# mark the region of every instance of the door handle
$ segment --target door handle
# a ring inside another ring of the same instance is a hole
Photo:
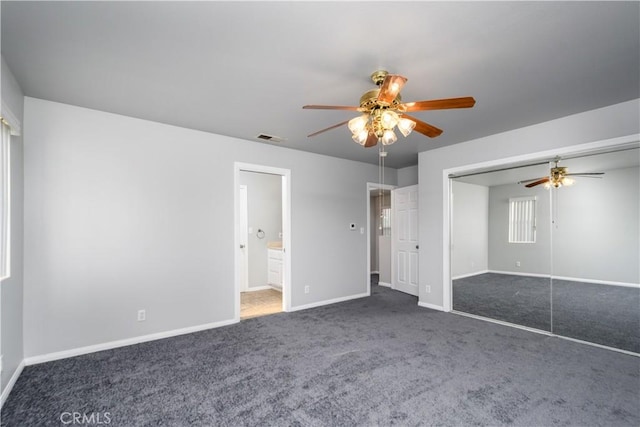
[[[242,243],[240,246],[240,249],[244,249],[245,247],[244,243],[243,245]]]
[[[415,245],[417,246],[414,248],[419,249],[419,245]]]

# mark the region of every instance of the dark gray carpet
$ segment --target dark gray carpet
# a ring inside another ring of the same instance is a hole
[[[624,287],[575,282],[553,279],[553,330],[555,334],[574,338],[635,352],[640,354],[640,289]]]
[[[556,334],[630,351],[640,353],[640,289],[560,280],[554,279],[552,287],[549,279],[543,278],[490,273],[486,273],[453,281],[453,306],[455,310],[552,332]],[[553,289],[553,308],[551,304],[551,293]],[[553,312],[553,325],[550,321]]]
[[[493,425],[543,426],[560,425],[593,426],[640,426],[640,358],[504,326],[418,307],[414,297],[374,285],[371,297],[293,313],[283,313],[248,320],[236,325],[28,367],[24,370],[2,411],[2,426],[36,426],[59,425],[62,412],[109,413],[110,425],[117,426],[280,426]]]
[[[551,332],[551,303],[549,278],[543,278],[490,273],[486,273],[460,279],[453,280],[453,310],[460,311],[516,324]]]

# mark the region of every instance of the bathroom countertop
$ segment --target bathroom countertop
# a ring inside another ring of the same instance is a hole
[[[282,242],[280,241],[271,241],[267,243],[267,248],[270,249],[282,250]]]

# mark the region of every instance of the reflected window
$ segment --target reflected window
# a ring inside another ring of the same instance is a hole
[[[391,209],[389,208],[383,208],[381,211],[381,225],[380,227],[381,231],[381,235],[386,236],[390,236],[391,234]]]
[[[536,239],[536,196],[529,197],[509,198],[509,243],[535,243]]]

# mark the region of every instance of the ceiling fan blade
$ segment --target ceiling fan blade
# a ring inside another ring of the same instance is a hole
[[[596,173],[568,173],[564,175],[567,176],[576,176],[589,177],[600,178],[599,174],[600,175],[604,175],[604,172],[598,172]]]
[[[414,117],[410,116],[406,114],[400,114],[400,117],[408,119],[416,123],[414,131],[418,132],[428,137],[433,138],[438,136],[442,134],[443,130],[422,121]]]
[[[306,109],[316,109],[337,110],[341,110],[358,111],[359,107],[353,106],[340,106],[320,105],[306,105],[301,108]]]
[[[539,177],[539,178],[530,179],[518,181],[517,184],[523,184],[539,180],[546,178],[548,177],[541,178],[543,177]]]
[[[543,184],[549,181],[550,179],[549,177],[545,177],[545,178],[540,179],[537,181],[525,185],[525,187],[530,188],[538,185]]]
[[[377,98],[377,101],[382,104],[389,105],[394,101],[400,92],[407,80],[407,78],[400,75],[387,74],[381,86],[381,88]]]
[[[318,131],[308,135],[308,137],[312,137],[324,132],[328,131],[341,126],[347,124],[349,120],[342,122],[324,129]]]
[[[366,148],[372,147],[378,144],[378,137],[376,136],[374,132],[370,131],[368,135],[368,137],[364,145],[362,145]]]
[[[408,112],[414,111],[431,110],[451,109],[460,108],[470,108],[474,106],[476,101],[473,97],[461,97],[459,98],[455,98],[410,102],[402,104]]]

